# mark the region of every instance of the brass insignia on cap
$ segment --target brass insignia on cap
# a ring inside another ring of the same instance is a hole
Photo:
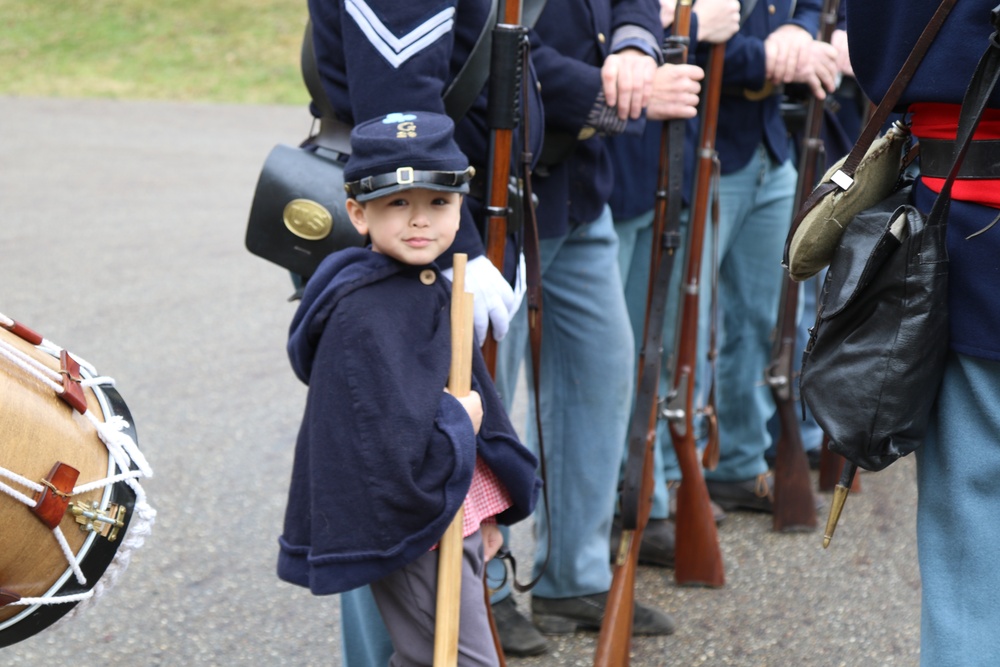
[[[416,124],[411,121],[405,121],[397,124],[397,138],[412,138],[417,136],[416,128]]]
[[[283,220],[286,227],[291,233],[306,240],[320,240],[326,238],[332,230],[333,222],[332,216],[327,208],[315,201],[306,199],[296,199],[289,202],[285,207],[283,213]]]
[[[419,277],[421,282],[426,285],[431,285],[435,283],[436,279],[436,274],[434,270],[430,269],[425,269],[420,273]]]

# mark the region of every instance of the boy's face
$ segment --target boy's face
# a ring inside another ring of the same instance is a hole
[[[350,219],[359,233],[369,235],[373,250],[409,265],[424,265],[432,262],[453,244],[459,227],[462,195],[454,192],[442,192],[421,188],[415,188],[370,200],[362,205],[352,198],[347,200],[347,208]]]

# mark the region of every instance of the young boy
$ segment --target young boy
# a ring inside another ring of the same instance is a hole
[[[278,576],[322,596],[369,584],[396,649],[389,665],[428,665],[432,664],[437,577],[437,543],[461,505],[465,502],[464,543],[459,650],[459,665],[497,665],[498,661],[487,620],[482,580],[485,563],[501,545],[496,522],[510,524],[529,516],[538,497],[537,459],[520,443],[504,411],[476,345],[473,363],[473,393],[460,400],[445,392],[450,366],[450,284],[432,262],[451,245],[459,226],[461,202],[473,170],[453,140],[453,122],[445,115],[419,112],[394,113],[356,126],[352,132],[352,155],[344,170],[348,215],[358,231],[371,239],[370,249],[353,248],[334,253],[324,261],[309,282],[291,326],[288,353],[297,376],[310,387],[298,438],[278,565]]]

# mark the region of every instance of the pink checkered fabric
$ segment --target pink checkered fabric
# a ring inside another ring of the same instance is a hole
[[[492,518],[512,506],[509,493],[490,468],[477,456],[472,482],[464,504],[465,509],[463,525],[463,537],[467,537],[478,530],[481,523],[496,521]]]

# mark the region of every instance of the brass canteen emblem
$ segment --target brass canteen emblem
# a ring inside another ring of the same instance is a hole
[[[320,240],[327,237],[332,230],[333,219],[331,214],[327,208],[315,201],[306,199],[296,199],[289,202],[284,208],[283,215],[284,224],[289,231],[297,236],[306,240]]]

